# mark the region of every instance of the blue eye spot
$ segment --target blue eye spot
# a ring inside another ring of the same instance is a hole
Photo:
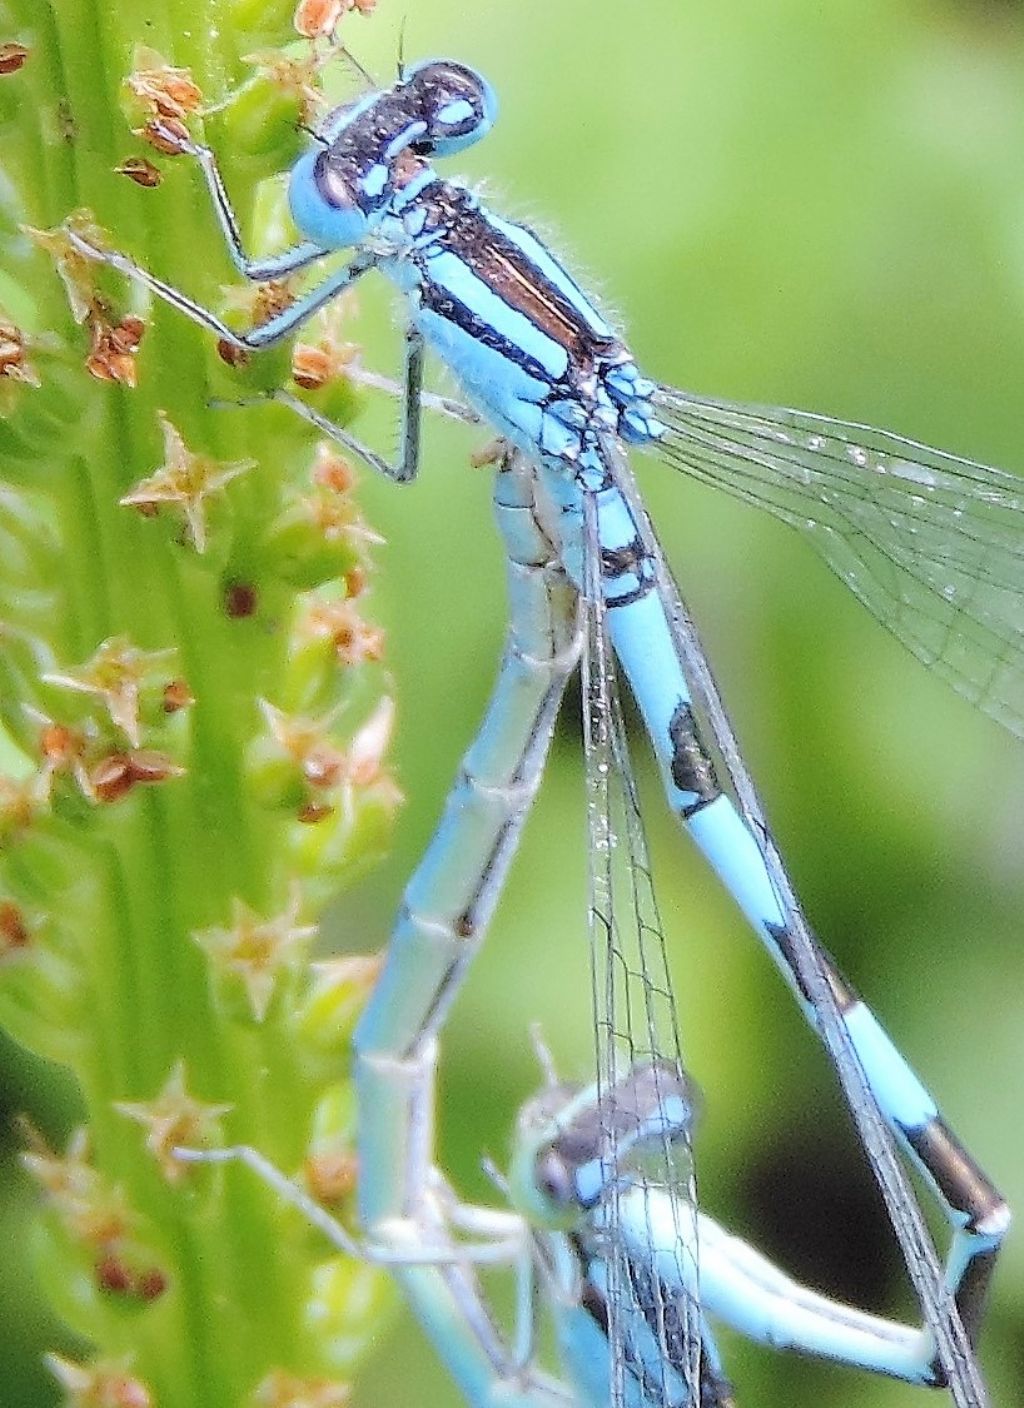
[[[481,75],[466,66],[450,60],[432,60],[420,64],[409,70],[401,88],[408,93],[425,123],[424,135],[416,139],[415,148],[423,154],[446,156],[459,152],[485,135],[493,124],[497,110],[497,101],[493,89]]]
[[[456,126],[464,123],[473,118],[475,114],[475,108],[467,99],[461,98],[450,101],[442,106],[437,115],[438,120],[443,124],[449,126]]]

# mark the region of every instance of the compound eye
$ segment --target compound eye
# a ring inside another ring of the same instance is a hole
[[[498,105],[493,90],[483,77],[468,67],[449,61],[433,61],[416,67],[405,81],[415,91],[426,130],[423,136],[417,139],[414,149],[426,154],[443,156],[456,153],[482,138],[493,126]]]
[[[368,227],[367,215],[357,202],[351,185],[345,178],[344,172],[331,162],[329,148],[305,154],[293,167],[289,184],[289,205],[296,224],[303,234],[327,249],[347,248],[358,244],[365,238]]]
[[[356,197],[348,173],[342,171],[336,163],[332,161],[330,149],[322,149],[316,155],[313,172],[314,181],[321,199],[328,205],[336,209],[344,211],[354,208],[357,204]]]
[[[564,1160],[553,1150],[549,1148],[537,1157],[535,1168],[535,1176],[537,1189],[549,1202],[554,1211],[564,1211],[572,1207],[576,1201],[576,1188],[569,1168]]]

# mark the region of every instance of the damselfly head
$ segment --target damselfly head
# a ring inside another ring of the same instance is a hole
[[[317,132],[318,149],[304,155],[293,168],[288,189],[292,216],[305,235],[328,249],[350,248],[363,242],[393,206],[400,191],[408,198],[408,184],[430,170],[423,159],[457,152],[483,136],[493,124],[497,103],[490,85],[472,69],[452,61],[431,61],[414,66],[392,87],[367,94],[355,102],[332,110]]]
[[[411,142],[413,150],[422,155],[445,156],[457,153],[485,136],[493,125],[497,112],[497,99],[491,85],[474,70],[453,60],[434,60],[421,63],[408,70],[398,86],[399,91],[409,96],[411,110],[416,109],[423,129]]]

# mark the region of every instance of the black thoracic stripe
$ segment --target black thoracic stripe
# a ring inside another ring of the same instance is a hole
[[[680,1317],[675,1297],[670,1294],[664,1282],[656,1276],[650,1266],[642,1266],[626,1255],[625,1267],[634,1299],[643,1316],[656,1345],[663,1345],[671,1366],[680,1371],[687,1362],[688,1338],[684,1320]]]
[[[580,1305],[595,1323],[606,1339],[609,1333],[609,1311],[607,1299],[595,1284],[590,1274],[591,1258],[587,1252],[578,1234],[570,1234],[569,1241],[579,1261],[581,1278]]]
[[[841,1013],[849,1011],[859,999],[855,990],[845,979],[827,952],[815,941],[816,950],[822,964],[826,978]],[[785,925],[764,921],[764,927],[780,950],[804,1000],[813,1006],[813,999],[802,978],[796,961],[792,935]]]
[[[687,1297],[685,1292],[674,1293],[650,1268],[640,1266],[628,1257],[626,1267],[635,1301],[643,1316],[656,1345],[664,1347],[670,1365],[684,1383],[689,1348],[686,1321],[679,1313],[679,1302]],[[731,1384],[715,1373],[707,1346],[702,1335],[700,1362],[700,1408],[731,1408],[735,1401]]]
[[[691,704],[685,700],[680,700],[669,723],[669,738],[672,749],[670,769],[673,783],[682,792],[696,794],[697,801],[685,808],[684,816],[688,818],[720,796],[721,792],[714,765],[701,740]]]
[[[618,355],[623,349],[617,337],[597,335],[579,312],[518,245],[504,235],[483,214],[474,198],[465,190],[441,182],[430,190],[430,202],[438,211],[444,231],[443,246],[463,259],[509,307],[519,311],[566,351],[570,362],[585,371],[597,360]]]
[[[348,192],[349,201],[359,197],[358,183],[376,164],[383,163],[385,150],[400,133],[410,130],[421,116],[408,90],[395,90],[380,95],[369,110],[352,120],[317,158],[316,167],[317,188],[327,202],[336,206],[340,203],[333,195],[334,191]]]
[[[586,1251],[580,1238],[574,1235],[570,1239],[579,1258],[583,1277],[580,1296],[580,1305],[598,1327],[610,1347],[612,1328],[608,1300],[595,1284],[591,1274],[591,1266],[596,1259]],[[652,1403],[663,1401],[662,1386],[632,1351],[628,1342],[622,1345],[625,1372],[636,1381],[645,1400]],[[680,1402],[672,1408],[692,1408],[692,1405]],[[706,1408],[715,1408],[710,1402]],[[611,1368],[609,1353],[609,1373]]]
[[[654,1299],[652,1278],[641,1273],[631,1260],[627,1259],[626,1270],[632,1296],[657,1344],[664,1342],[669,1366],[679,1379],[681,1389],[686,1385],[681,1366],[687,1363],[685,1331],[677,1313],[674,1299],[660,1281],[660,1302]],[[580,1304],[609,1342],[611,1333],[610,1313],[607,1299],[594,1282],[590,1269],[597,1258],[589,1252],[579,1234],[571,1234],[570,1241],[580,1263],[581,1277]],[[699,1408],[737,1408],[732,1385],[714,1371],[712,1356],[702,1336]],[[664,1386],[640,1360],[628,1343],[622,1346],[626,1357],[625,1369],[636,1380],[646,1398],[653,1403],[661,1401]],[[698,1408],[694,1403],[680,1399],[670,1408]]]
[[[1003,1207],[1004,1199],[981,1172],[974,1161],[942,1119],[937,1117],[918,1128],[905,1131],[908,1142],[932,1176],[944,1200],[969,1218],[966,1230],[974,1231],[978,1224]]]
[[[421,306],[450,322],[477,342],[497,352],[533,378],[548,386],[558,386],[544,367],[531,356],[517,343],[506,339],[465,304],[433,281],[425,267],[422,282]]]
[[[536,380],[571,393],[577,380],[590,374],[598,361],[621,354],[621,346],[615,338],[598,338],[556,288],[516,245],[504,237],[483,217],[469,195],[438,180],[421,194],[420,200],[429,210],[427,228],[437,229],[437,239],[417,259],[422,284],[421,305],[449,321],[477,341],[500,353]],[[462,259],[509,310],[520,313],[567,351],[566,376],[555,379],[517,343],[510,342],[430,277],[430,249],[447,251]]]

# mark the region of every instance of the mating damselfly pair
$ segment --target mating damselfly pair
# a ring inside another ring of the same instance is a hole
[[[455,374],[477,417],[503,437],[494,499],[509,558],[510,640],[492,703],[426,858],[409,886],[381,981],[357,1033],[363,1253],[390,1262],[460,1385],[475,1402],[676,1404],[732,1401],[714,1335],[719,1319],[757,1338],[929,1384],[948,1381],[958,1404],[985,1401],[972,1346],[993,1261],[1009,1219],[1003,1202],[942,1122],[929,1096],[810,934],[785,875],[688,616],[680,602],[625,464],[624,447],[637,446],[794,524],[903,642],[988,713],[1020,733],[1024,510],[1017,479],[879,431],[791,411],[754,410],[671,392],[642,376],[624,344],[563,267],[526,228],[496,217],[466,187],[438,176],[432,164],[484,136],[494,116],[494,95],[477,73],[451,60],[421,64],[328,117],[291,176],[291,206],[304,241],[278,257],[248,261],[211,151],[169,135],[199,162],[238,269],[257,281],[299,271],[342,248],[353,258],[285,310],[244,337],[187,297],[71,230],[76,249],[131,275],[231,344],[257,349],[283,337],[365,273],[379,269],[408,297],[402,460],[393,468],[286,392],[277,397],[396,479],[413,477],[417,463],[424,349],[434,350]],[[725,881],[830,1050],[883,1190],[926,1316],[924,1332],[886,1323],[802,1289],[697,1209],[690,1160],[693,1101],[677,1046],[675,1012],[612,661],[628,681],[660,764],[670,806]],[[573,1092],[555,1079],[525,1113],[507,1187],[515,1212],[462,1205],[433,1164],[433,1103],[438,1034],[495,904],[540,775],[563,688],[582,656],[598,1063],[596,1086]],[[892,1132],[935,1188],[953,1234],[944,1276],[892,1148]],[[510,1341],[494,1327],[477,1272],[494,1264],[515,1269],[522,1290],[518,1331]],[[558,1327],[566,1379],[555,1383],[535,1366],[531,1320],[538,1290]]]

